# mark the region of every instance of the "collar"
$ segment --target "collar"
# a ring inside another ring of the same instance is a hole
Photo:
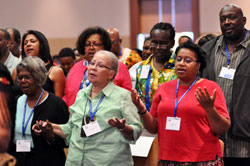
[[[102,89],[102,90],[98,95],[98,97],[101,93],[101,97],[103,93],[106,97],[109,97],[111,94],[115,86],[113,82],[112,81],[108,83],[104,89]],[[85,94],[89,97],[90,97],[90,93],[93,85],[91,84],[87,87],[82,89],[85,90]]]
[[[250,37],[249,36],[249,32],[250,31],[246,30],[247,32],[244,40],[241,41],[236,47],[242,46],[240,47],[246,48],[247,46],[247,39],[248,41]],[[217,49],[225,48],[225,38],[223,34],[219,39],[218,41],[218,45]]]

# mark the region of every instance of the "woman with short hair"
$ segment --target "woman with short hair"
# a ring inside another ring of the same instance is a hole
[[[48,140],[44,137],[39,137],[32,132],[31,131],[31,126],[35,124],[36,120],[48,120],[52,122],[61,124],[67,122],[69,115],[67,106],[61,98],[43,89],[43,86],[46,81],[47,77],[47,71],[44,62],[39,58],[35,56],[26,56],[20,64],[16,67],[17,75],[17,80],[19,85],[21,89],[24,94],[18,98],[17,103],[15,126],[15,132],[13,145],[11,150],[13,155],[16,157],[18,166],[38,166],[59,165],[63,166],[65,162],[65,156],[63,148],[66,146],[63,139],[56,136]]]
[[[111,42],[110,37],[107,31],[104,29],[100,27],[90,27],[86,29],[79,35],[77,42],[77,48],[80,54],[84,55],[84,59],[78,62],[73,66],[68,74],[66,81],[65,92],[65,94],[63,98],[69,108],[75,101],[78,91],[89,86],[91,84],[90,83],[87,76],[87,68],[89,63],[92,59],[94,55],[97,51],[104,50],[110,51],[111,47]],[[115,84],[128,90],[131,90],[132,87],[131,80],[129,73],[127,68],[123,63],[119,62],[119,66],[118,73],[115,78],[114,81]]]
[[[133,166],[133,161],[129,144],[130,143],[134,143],[140,136],[142,128],[136,108],[132,102],[130,92],[116,85],[112,82],[118,70],[118,59],[112,52],[106,51],[98,51],[88,65],[88,80],[92,83],[88,87],[83,89],[78,92],[75,103],[70,108],[71,115],[69,120],[66,124],[60,125],[53,123],[42,121],[38,121],[32,128],[36,134],[47,134],[48,138],[57,135],[67,140],[69,147],[66,166],[77,165],[83,165],[90,166],[99,165],[108,166],[112,165],[123,166]]]
[[[230,118],[228,113],[224,96],[222,90],[215,82],[199,77],[199,71],[205,67],[205,62],[202,49],[194,43],[187,41],[176,49],[175,69],[178,79],[162,84],[157,90],[153,100],[150,112],[148,112],[142,102],[137,95],[135,90],[132,91],[133,100],[137,107],[145,128],[153,134],[158,133],[159,143],[159,166],[190,166],[195,165],[199,166],[208,165],[222,165],[222,152],[218,136],[229,130],[230,124]]]

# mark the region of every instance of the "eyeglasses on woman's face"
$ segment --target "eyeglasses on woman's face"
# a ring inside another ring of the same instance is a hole
[[[180,56],[177,56],[176,58],[176,62],[178,62],[179,63],[183,61],[181,60],[183,60],[185,64],[189,64],[195,62],[200,62],[197,60],[193,60],[193,59],[188,57],[184,58]]]
[[[170,43],[166,41],[162,41],[152,40],[150,44],[151,48],[155,48],[158,47],[159,44],[159,48],[162,49],[167,49],[169,44]]]
[[[32,79],[34,77],[31,75],[19,75],[18,74],[17,79],[19,82],[23,80],[28,81]]]
[[[104,69],[105,68],[110,70],[114,70],[109,67],[101,63],[91,62],[93,61],[89,62],[88,66],[89,65],[91,67],[95,67],[95,66],[99,69]]]
[[[102,46],[104,45],[101,43],[97,43],[93,42],[95,43],[87,42],[85,45],[85,47],[90,48],[91,47],[98,48]]]

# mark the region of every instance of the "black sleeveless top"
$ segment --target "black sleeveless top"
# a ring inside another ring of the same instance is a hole
[[[45,90],[54,94],[55,93],[54,88],[54,83],[49,77],[48,75],[47,78],[47,79],[44,85],[43,86],[44,90]],[[53,65],[53,63],[50,63],[45,66],[48,72],[49,72],[50,69]]]

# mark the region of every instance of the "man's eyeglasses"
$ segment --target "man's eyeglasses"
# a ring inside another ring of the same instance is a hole
[[[23,79],[27,81],[28,80],[32,79],[33,77],[30,75],[20,75],[22,76],[17,76],[17,80],[20,81],[24,80]]]
[[[91,62],[90,61],[88,65],[92,67],[96,67],[95,66],[99,69],[102,69],[107,68],[105,69],[114,70],[109,67],[105,65],[100,63]]]
[[[97,48],[103,46],[103,44],[101,43],[89,43],[91,42],[87,43],[86,42],[85,47],[92,47]]]
[[[147,46],[145,46],[144,45],[143,50],[149,50],[151,48]]]
[[[152,40],[150,44],[152,48],[156,48],[159,44],[159,48],[163,49],[167,49],[167,48],[169,44],[170,43],[166,41],[162,41]]]
[[[193,59],[186,57],[188,58],[183,58],[179,56],[176,57],[176,62],[180,63],[182,60],[183,60],[185,64],[189,64],[193,62],[200,62],[197,60],[193,60]]]
[[[112,41],[112,44],[118,44],[119,40],[114,40],[116,41]]]

